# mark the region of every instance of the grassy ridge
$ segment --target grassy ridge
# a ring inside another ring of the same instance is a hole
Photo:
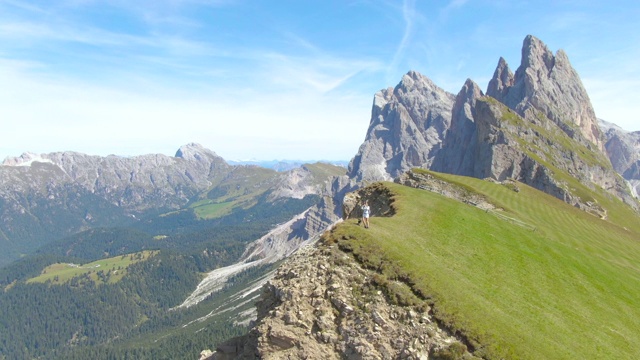
[[[625,227],[596,218],[547,195],[521,184],[519,193],[504,186],[476,179],[438,174],[443,178],[485,195],[492,203],[504,208],[507,215],[535,226],[535,231],[503,220],[479,209],[426,191],[388,184],[396,196],[394,204],[399,212],[392,218],[372,218],[372,228],[366,230],[349,221],[335,229],[332,235],[339,243],[369,265],[378,268],[389,277],[405,279],[416,291],[431,299],[436,316],[453,328],[464,333],[478,351],[477,355],[493,359],[506,358],[536,359],[633,358],[640,353],[640,332],[637,321],[640,317],[640,228],[636,215],[621,206],[610,211]]]
[[[145,260],[157,253],[157,251],[143,251],[138,253],[113,257],[96,261],[82,265],[58,263],[48,266],[43,270],[41,275],[27,280],[27,283],[44,283],[50,280],[52,284],[62,284],[68,282],[72,279],[86,275],[92,280],[97,283],[101,281],[109,283],[114,283],[120,280],[126,275],[129,265]],[[99,277],[98,272],[103,273],[103,278]]]

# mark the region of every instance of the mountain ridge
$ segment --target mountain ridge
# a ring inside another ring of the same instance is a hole
[[[413,167],[421,167],[438,171],[482,178],[489,177],[497,181],[511,178],[522,181],[579,207],[594,210],[588,199],[581,199],[567,177],[578,178],[581,183],[591,188],[603,188],[640,212],[640,204],[633,196],[627,183],[614,170],[604,150],[604,140],[588,96],[577,73],[571,65],[565,52],[560,50],[554,56],[543,42],[529,34],[523,41],[521,64],[514,75],[501,57],[485,94],[476,83],[468,79],[455,97],[438,87],[423,75],[410,71],[393,90],[388,89],[375,93],[369,129],[364,142],[350,164],[349,175],[359,180],[390,180]],[[539,138],[547,140],[535,140],[535,145],[526,142]],[[433,122],[434,115],[443,121]],[[430,137],[424,134],[439,134]]]
[[[279,173],[268,169],[229,165],[221,156],[197,143],[180,146],[174,157],[158,154],[150,154],[131,157],[110,156],[102,157],[73,152],[38,154],[26,153],[19,157],[7,158],[0,167],[0,238],[8,242],[6,252],[0,258],[0,264],[32,251],[37,247],[53,240],[95,227],[136,224],[146,217],[180,210],[191,205],[204,216],[217,216],[209,208],[224,207],[228,209],[251,206],[255,197],[266,191],[272,192],[271,199],[286,198],[300,199],[307,195],[321,192],[323,177],[343,174],[343,169],[331,165],[321,166],[307,165]]]

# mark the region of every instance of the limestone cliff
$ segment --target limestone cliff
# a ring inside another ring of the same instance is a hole
[[[360,147],[358,152],[349,165],[348,175],[358,181],[391,180],[412,167],[427,166],[438,150],[451,120],[451,111],[454,101],[454,96],[437,86],[428,78],[414,71],[405,74],[397,87],[382,90],[375,94],[369,128],[364,142]]]
[[[599,216],[604,216],[602,209],[588,198],[584,199],[577,195],[570,179],[575,178],[579,183],[592,189],[601,188],[638,210],[640,205],[633,197],[627,184],[615,171],[603,151],[603,137],[588,96],[577,73],[571,65],[566,54],[561,49],[554,56],[544,43],[532,36],[527,36],[523,42],[521,66],[513,74],[505,60],[501,58],[485,95],[476,83],[468,79],[455,97],[441,89],[424,76],[412,71],[407,74],[396,88],[384,90],[375,95],[371,121],[366,138],[349,166],[349,175],[360,181],[391,180],[412,167],[421,167],[448,173],[502,181],[509,178],[521,181]]]
[[[487,90],[487,95],[491,96],[514,110],[521,116],[530,121],[535,123],[539,113],[550,119],[568,135],[586,146],[595,145],[595,149],[603,149],[602,137],[594,111],[587,93],[577,72],[572,67],[566,54],[563,50],[558,50],[555,56],[542,41],[528,34],[523,43],[521,63],[515,74],[512,74],[505,60],[501,57]]]

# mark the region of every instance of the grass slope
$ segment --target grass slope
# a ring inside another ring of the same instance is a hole
[[[97,283],[103,282],[108,283],[114,283],[120,280],[126,275],[129,265],[146,260],[157,253],[157,251],[143,251],[138,253],[113,257],[104,259],[81,265],[75,264],[57,263],[46,267],[39,276],[27,280],[27,283],[45,283],[50,280],[52,284],[61,284],[69,282],[72,279],[88,275],[90,279]],[[102,276],[98,275],[99,272]]]
[[[505,215],[532,225],[535,229],[518,225],[476,208],[434,193],[393,184],[386,184],[395,194],[396,215],[389,218],[372,218],[370,230],[357,226],[355,220],[349,220],[334,229],[331,236],[344,250],[351,251],[365,264],[377,268],[389,278],[403,279],[433,304],[433,311],[442,322],[462,333],[477,350],[476,355],[492,359],[508,358],[513,359],[631,359],[640,354],[640,265],[640,223],[637,216],[622,204],[609,213],[615,217],[606,222],[520,183],[517,193],[502,185],[471,178],[437,174],[442,178],[484,195],[491,202],[504,209]]]

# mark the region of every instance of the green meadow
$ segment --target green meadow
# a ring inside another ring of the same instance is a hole
[[[74,278],[87,276],[96,283],[113,283],[117,282],[124,277],[129,266],[137,262],[146,260],[157,253],[157,251],[144,251],[138,253],[130,254],[98,260],[90,263],[82,264],[59,263],[53,264],[45,268],[39,276],[29,279],[26,283],[45,283],[49,281],[53,284],[61,284],[69,282]]]
[[[351,252],[367,266],[378,269],[388,280],[402,280],[431,305],[434,315],[451,329],[463,334],[477,356],[493,359],[635,359],[640,352],[640,218],[622,203],[594,194],[608,210],[609,218],[602,220],[523,184],[518,184],[519,193],[503,185],[477,179],[431,173],[443,179],[485,196],[487,200],[502,209],[500,213],[518,221],[508,221],[503,217],[434,193],[385,182],[394,194],[395,215],[391,217],[372,217],[370,230],[358,226],[355,220],[349,220],[335,228],[329,236],[345,251]]]

